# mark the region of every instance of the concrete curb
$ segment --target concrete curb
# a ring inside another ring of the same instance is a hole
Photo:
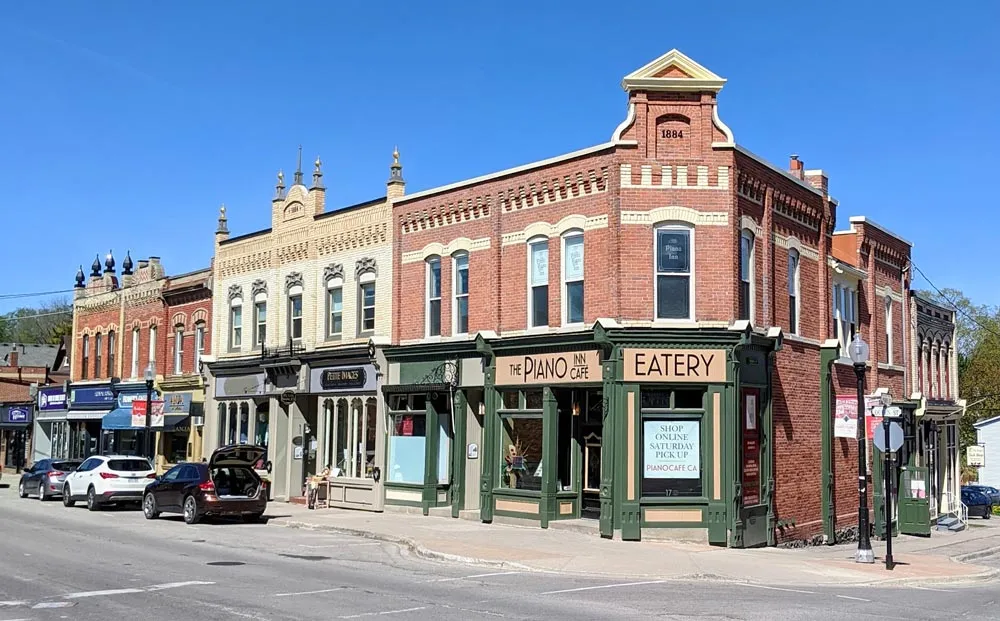
[[[440,552],[426,548],[410,538],[373,532],[361,529],[334,525],[322,525],[283,518],[269,520],[270,524],[283,527],[344,534],[398,545],[418,557],[426,560],[443,561],[504,570],[516,570],[535,573],[555,573],[582,576],[594,576],[623,579],[620,574],[610,574],[595,572],[581,572],[570,570],[546,570],[515,562],[477,558]],[[1000,569],[987,569],[972,575],[952,577],[911,577],[850,581],[788,583],[792,586],[811,587],[857,586],[880,587],[901,586],[909,584],[968,585],[995,581],[1000,575]],[[631,573],[629,578],[655,579],[669,581],[707,581],[738,584],[769,584],[762,581],[755,581],[707,573],[699,573],[676,576]],[[961,556],[980,558],[1000,551],[999,547]]]
[[[951,557],[954,560],[961,563],[967,563],[967,562],[995,555],[1000,553],[1000,546],[995,546],[981,550],[958,555]]]

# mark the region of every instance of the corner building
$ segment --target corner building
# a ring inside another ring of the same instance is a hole
[[[418,506],[428,513],[529,520],[546,527],[554,521],[594,518],[602,536],[635,540],[660,533],[740,547],[821,536],[832,500],[820,500],[824,477],[822,417],[831,418],[829,400],[821,400],[821,350],[835,326],[831,314],[832,240],[837,211],[822,170],[806,170],[795,156],[786,171],[740,147],[718,113],[717,96],[726,81],[674,49],[624,78],[629,109],[608,142],[553,158],[400,197],[392,204],[396,306],[385,389],[389,412],[385,503]],[[856,471],[836,470],[836,490],[858,485]],[[836,454],[856,461],[856,448],[843,445]],[[857,319],[868,335],[870,321]]]

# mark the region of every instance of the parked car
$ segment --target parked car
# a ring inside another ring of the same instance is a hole
[[[159,477],[145,489],[143,500],[143,511],[146,519],[155,519],[162,513],[181,513],[186,524],[195,524],[204,517],[217,516],[241,517],[248,522],[259,521],[267,507],[267,494],[262,481],[252,466],[265,454],[266,448],[249,445],[235,445],[218,448],[206,463],[181,463]]]
[[[969,487],[963,487],[961,490],[961,497],[962,503],[966,505],[968,509],[968,513],[970,517],[979,516],[985,519],[990,519],[992,512],[992,503],[989,497],[985,493]]]
[[[21,498],[25,498],[31,495],[35,495],[42,501],[62,494],[64,480],[67,475],[81,465],[82,460],[42,459],[23,471],[18,486],[18,493]]]
[[[63,485],[63,504],[70,508],[79,500],[86,500],[88,510],[97,511],[105,504],[112,503],[141,502],[144,490],[155,478],[155,472],[147,458],[132,456],[93,456],[84,461],[75,471],[66,476]]]
[[[977,484],[972,484],[963,486],[963,489],[969,488],[987,495],[994,506],[1000,506],[1000,490],[992,486]]]

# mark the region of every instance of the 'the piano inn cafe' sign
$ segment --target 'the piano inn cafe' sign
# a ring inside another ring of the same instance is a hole
[[[497,357],[495,385],[551,384],[583,382],[602,382],[602,370],[599,352],[595,350],[558,353]]]

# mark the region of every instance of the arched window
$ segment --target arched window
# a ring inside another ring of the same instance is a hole
[[[108,332],[108,342],[107,346],[108,350],[107,355],[107,377],[113,377],[115,372],[115,360],[116,338],[116,333],[113,329]]]
[[[454,297],[453,310],[453,334],[467,334],[469,329],[469,255],[466,251],[453,254],[453,293]]]
[[[102,367],[101,363],[102,357],[102,334],[98,331],[95,335],[94,348],[94,378],[100,378],[102,373]]]
[[[655,320],[695,320],[694,238],[694,229],[688,224],[661,224],[654,229],[655,282],[654,295]]]
[[[137,327],[132,330],[131,351],[131,357],[130,378],[134,379],[139,377],[139,359],[140,337],[140,329]]]
[[[894,354],[893,340],[894,328],[893,309],[892,298],[887,295],[885,298],[885,334],[886,340],[885,344],[886,350],[886,361],[889,365],[893,364]]]
[[[528,284],[529,288],[528,321],[529,327],[545,327],[549,325],[548,315],[549,297],[548,287],[549,275],[549,240],[545,237],[537,237],[528,241]]]
[[[564,325],[580,324],[584,322],[584,231],[574,230],[566,233],[562,239],[562,257],[561,261],[563,286],[562,297],[562,321]]]
[[[176,325],[174,331],[174,341],[173,345],[174,353],[174,362],[173,369],[174,375],[181,375],[183,372],[183,349],[184,329],[184,325]]]
[[[794,249],[790,249],[788,253],[788,285],[789,307],[789,334],[799,334],[799,320],[800,314],[799,310],[800,298],[799,294],[800,282],[800,255],[798,251]]]
[[[739,300],[739,319],[754,321],[755,308],[754,301],[754,269],[755,241],[754,234],[748,229],[744,229],[741,234],[740,253],[740,277]]]
[[[426,281],[425,330],[426,335],[430,337],[441,336],[442,275],[441,270],[441,258],[437,256],[426,259],[425,277]]]
[[[88,379],[89,371],[89,363],[90,347],[89,336],[85,334],[82,338],[82,356],[81,379]]]

